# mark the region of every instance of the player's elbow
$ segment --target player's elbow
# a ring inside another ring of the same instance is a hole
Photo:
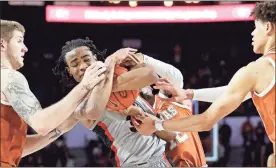
[[[213,128],[214,124],[213,120],[212,120],[211,116],[207,116],[209,115],[202,113],[204,114],[200,114],[201,116],[200,124],[201,126],[200,131],[209,131]]]
[[[52,131],[52,130],[47,124],[40,122],[42,123],[36,122],[32,124],[29,125],[34,129],[35,132],[36,130],[36,133],[42,136],[46,136],[48,133]]]
[[[39,118],[41,117],[38,117],[34,115],[35,116],[30,117],[28,121],[29,125],[29,127],[30,125],[35,132],[36,130],[36,133],[42,136],[45,136],[55,128],[51,128],[51,126],[49,126],[48,122],[43,121]]]

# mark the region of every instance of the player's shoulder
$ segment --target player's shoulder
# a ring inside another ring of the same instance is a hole
[[[1,84],[3,86],[2,84],[4,84],[4,85],[9,83],[13,83],[28,84],[26,77],[20,72],[15,70],[9,69],[5,69],[1,70]],[[2,79],[4,79],[4,83],[2,83],[3,80]]]
[[[243,67],[238,71],[238,73],[240,77],[248,79],[248,80],[251,79],[255,81],[259,79],[258,78],[262,76],[262,74],[266,73],[266,72],[271,70],[272,64],[268,61],[265,59],[258,59],[258,60],[250,62],[250,63]]]
[[[258,60],[250,62],[250,63],[240,69],[242,71],[249,72],[249,73],[262,71],[266,68],[272,65],[271,64],[269,61],[268,61],[264,59],[258,59]]]

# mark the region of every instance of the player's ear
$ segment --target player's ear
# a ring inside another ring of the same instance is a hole
[[[2,37],[1,39],[1,43],[0,41],[1,45],[1,51],[4,51],[6,47],[6,42]]]
[[[273,23],[269,22],[267,22],[265,26],[266,26],[266,32],[268,36],[274,35],[273,34],[275,31],[275,25]]]

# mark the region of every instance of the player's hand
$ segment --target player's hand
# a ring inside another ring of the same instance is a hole
[[[115,59],[117,64],[121,64],[121,62],[127,58],[132,58],[136,55],[134,55],[136,51],[137,53],[137,49],[131,48],[123,48],[118,50],[110,56],[108,57],[113,57]]]
[[[141,53],[135,53],[135,55],[133,56],[128,56],[124,59],[121,61],[120,65],[124,67],[131,67],[133,69],[141,67],[145,66],[144,65],[144,55]]]
[[[93,89],[95,85],[96,85],[100,82],[106,78],[105,71],[106,73],[106,69],[107,71],[106,64],[102,63],[104,62],[98,61],[96,62],[95,62],[87,68],[84,74],[82,81],[80,83],[82,86],[88,90],[89,90]]]
[[[120,114],[124,116],[145,116],[145,112],[143,112],[143,110],[139,107],[132,105],[130,106],[126,109],[121,111]]]
[[[159,120],[158,118],[152,115],[145,113],[145,116],[137,116],[133,117],[138,121],[139,121],[139,125],[137,122],[133,123],[133,125],[140,134],[148,136],[154,134],[152,133],[156,132],[155,125],[155,120]]]
[[[163,101],[164,101],[181,102],[186,99],[189,99],[189,96],[187,96],[191,94],[186,94],[191,91],[188,91],[188,92],[183,89],[179,87],[175,86],[168,81],[168,80],[164,78],[160,78],[159,81],[154,84],[157,85],[153,87],[156,89],[159,89],[164,90],[169,96],[170,94],[170,98],[159,98]]]

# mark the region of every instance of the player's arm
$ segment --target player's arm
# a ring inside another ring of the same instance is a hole
[[[38,134],[32,135],[27,135],[26,141],[25,145],[23,149],[22,157],[24,157],[33,153],[40,150],[48,145],[54,141],[62,135],[70,130],[75,126],[78,121],[72,114],[68,119],[57,128],[52,131],[45,136],[42,136]]]
[[[227,87],[228,86],[222,86],[220,87],[209,88],[197,89],[188,89],[186,90],[187,98],[190,99],[199,101],[208,102],[213,102],[226,91]],[[243,102],[251,98],[251,93],[248,93],[244,99]]]
[[[74,113],[77,119],[82,119],[97,120],[102,115],[104,110],[105,110],[107,104],[111,93],[113,81],[114,69],[116,61],[112,59],[106,59],[106,65],[108,61],[108,70],[106,79],[98,84],[94,88],[91,92],[88,98],[85,99],[78,107],[75,111]]]
[[[155,135],[167,142],[170,142],[176,138],[176,133],[171,131],[157,131],[156,130]]]
[[[157,74],[163,78],[167,78],[173,84],[182,88],[183,86],[183,77],[182,73],[178,69],[171,65],[161,61],[153,58],[144,54],[140,53],[135,55],[139,60],[143,60],[142,62],[144,63],[146,67],[152,68]]]
[[[176,137],[176,133],[171,131],[167,131],[163,130],[164,131],[156,131],[154,134],[158,136],[160,138],[166,141],[167,142],[169,142],[175,139]],[[138,111],[142,111],[143,110],[137,107],[133,106],[132,107],[134,108],[129,108],[127,112],[127,115],[131,115],[134,116],[139,114],[139,112],[134,112],[138,110]],[[145,116],[152,118],[154,120],[160,120],[159,118],[152,114],[151,114],[144,112],[143,111],[143,115],[147,115]],[[133,125],[138,131],[140,131],[139,128],[139,123],[134,120]]]
[[[7,99],[10,104],[22,119],[32,127],[38,134],[42,135],[46,135],[54,129],[56,128],[68,118],[76,108],[88,91],[82,84],[77,85],[70,93],[57,103],[46,108],[42,110],[40,103],[31,91],[29,87],[28,83],[26,79],[20,72],[16,71],[9,72],[7,84],[3,91]]]
[[[188,132],[207,131],[212,129],[213,125],[221,119],[236,109],[242,102],[248,93],[249,92],[254,89],[257,77],[254,75],[258,74],[258,69],[256,63],[250,63],[247,67],[241,68],[233,77],[228,85],[228,86],[224,93],[202,114],[196,115],[189,117],[181,118],[183,119],[164,121],[163,126],[165,130]]]
[[[154,70],[148,67],[141,67],[137,69],[134,69],[121,75],[116,78],[115,79],[114,84],[112,90],[112,92],[115,92],[125,90],[134,90],[142,88],[150,85],[156,82],[157,82],[158,78],[157,74],[154,71]]]
[[[176,138],[176,133],[172,131],[168,131],[164,130],[162,131],[157,131],[156,130],[155,135],[164,140],[167,142],[170,142]],[[160,120],[157,116],[147,113],[146,115],[156,120]]]
[[[168,120],[161,122],[156,122],[152,119],[148,117],[135,117],[139,120],[144,124],[141,124],[139,129],[142,130],[143,134],[149,134],[157,129],[161,131],[162,127],[166,130],[171,131],[190,132],[194,132],[207,131],[211,129],[215,123],[233,111],[241,104],[248,92],[254,89],[257,77],[256,75],[260,73],[261,68],[255,63],[250,63],[247,67],[241,68],[234,76],[231,80],[225,92],[207,109],[204,113],[192,116],[179,119]],[[166,89],[166,87],[162,89]],[[181,95],[180,93],[177,94]]]

